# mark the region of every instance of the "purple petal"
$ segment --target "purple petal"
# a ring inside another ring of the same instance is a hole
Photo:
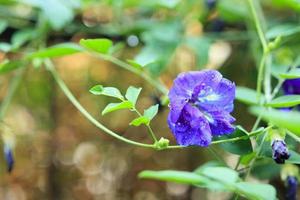
[[[188,104],[186,104],[183,109],[177,121],[173,121],[171,117],[172,113],[172,110],[169,115],[168,122],[169,126],[173,133],[177,141],[177,143],[183,146],[195,145],[202,146],[207,146],[211,143],[212,137],[210,130],[210,128],[208,122],[204,116],[197,108],[192,106]]]
[[[216,110],[214,111],[210,111],[209,114],[210,120],[208,120],[209,122],[210,128],[213,136],[218,136],[226,134],[230,134],[230,133],[234,132],[235,128],[232,124],[235,120],[229,113],[229,112],[222,110]]]
[[[196,86],[203,85],[205,86],[208,82],[214,87],[218,85],[222,78],[222,76],[219,72],[212,70],[202,70],[204,71],[199,71],[187,72],[179,74],[175,80],[174,81],[173,86],[170,90],[169,93],[170,105],[170,109],[174,111],[174,113],[172,116],[173,120],[177,120],[181,111],[187,102],[191,100],[193,95],[193,94],[198,93]],[[197,88],[201,89],[200,87]]]
[[[210,110],[211,109],[216,109],[218,108],[223,109],[228,112],[232,112],[234,105],[233,107],[233,103],[235,96],[235,84],[228,80],[223,78],[215,88],[210,88],[212,87],[208,86],[201,91],[200,92],[198,96],[198,102],[195,104],[201,108]]]

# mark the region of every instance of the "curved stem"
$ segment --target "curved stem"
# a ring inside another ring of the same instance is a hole
[[[147,125],[148,130],[151,136],[155,143],[158,141],[151,127],[149,126],[151,125]]]
[[[129,64],[118,59],[109,55],[100,54],[92,53],[94,52],[89,52],[90,54],[94,56],[111,62],[139,76],[148,82],[162,93],[162,94],[167,95],[168,93],[168,89],[160,82],[154,79],[146,73],[134,67]]]
[[[148,123],[146,126],[148,130],[150,136],[153,140],[155,144],[157,141],[158,141],[150,125]],[[140,117],[142,117],[142,115],[134,106],[133,111],[135,111],[138,115]]]
[[[248,138],[250,138],[258,135],[262,133],[271,128],[273,127],[271,126],[268,127],[263,130],[265,131],[260,132],[256,132],[250,133],[247,137],[247,135],[239,137],[231,138],[229,139],[219,140],[211,142],[211,145],[219,144],[224,143],[230,142],[234,142],[247,139]],[[173,149],[184,148],[184,146],[176,145],[171,145],[173,146],[168,146],[167,149]]]
[[[267,133],[266,131],[262,139],[261,143],[258,148],[256,153],[252,161],[249,166],[248,170],[245,177],[245,180],[248,178],[254,165],[254,164],[259,156],[262,150],[263,145],[267,137]]]
[[[12,80],[7,93],[4,99],[1,104],[0,113],[0,120],[2,120],[9,106],[16,91],[23,76],[25,69],[25,67],[20,68],[22,69],[17,70],[15,77]]]
[[[261,96],[262,88],[262,83],[264,75],[264,71],[266,59],[267,57],[267,53],[264,52],[261,59],[259,66],[258,76],[257,81],[257,90],[256,88],[257,96],[257,101],[259,101]],[[260,103],[262,103],[261,101]]]
[[[142,143],[131,140],[119,135],[106,127],[95,119],[89,112],[85,110],[82,106],[73,95],[58,74],[50,60],[45,60],[45,64],[48,70],[50,71],[54,78],[57,83],[63,92],[71,102],[81,113],[84,116],[92,123],[97,127],[102,130],[109,135],[113,137],[126,143],[141,147],[150,148],[156,148],[155,145]]]
[[[67,97],[71,102],[81,113],[84,116],[92,123],[97,127],[102,130],[109,135],[126,143],[131,144],[137,146],[148,148],[156,149],[156,148],[155,144],[147,144],[134,141],[121,136],[109,129],[105,126],[99,122],[87,111],[86,111],[74,96],[68,88],[55,69],[51,61],[49,60],[45,60],[45,64],[48,70],[50,71],[54,78],[57,83]],[[229,142],[233,142],[246,139],[245,138],[245,136],[241,136],[243,137],[238,137],[229,139],[214,141],[210,144],[217,144]],[[176,149],[185,148],[185,146],[175,145],[171,145],[165,148],[168,149]],[[256,133],[252,134],[249,134],[248,137],[252,137],[258,134]],[[152,130],[150,126],[149,130],[151,134],[150,128]],[[157,138],[153,136],[153,138],[155,138],[156,139]]]
[[[287,130],[286,133],[288,135],[298,142],[299,144],[300,142],[300,138],[298,136],[291,132]]]
[[[262,83],[263,78],[264,74],[265,63],[268,55],[269,53],[268,43],[265,37],[265,35],[262,28],[261,21],[258,16],[254,3],[254,0],[248,0],[248,1],[252,15],[253,15],[254,23],[261,43],[263,48],[263,54],[260,62],[258,75],[257,82],[257,99],[259,100],[261,95]]]
[[[252,13],[255,25],[258,34],[264,51],[267,51],[268,50],[268,46],[267,41],[265,37],[264,33],[262,29],[261,21],[258,16],[254,3],[255,0],[248,0],[249,5],[250,7],[251,13]]]

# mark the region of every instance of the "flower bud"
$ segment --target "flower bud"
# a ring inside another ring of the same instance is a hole
[[[159,150],[166,149],[169,145],[169,140],[162,137],[161,139],[160,137],[160,139],[156,144],[157,149]]]
[[[285,142],[283,140],[275,139],[277,140],[273,140],[272,145],[272,157],[276,163],[280,164],[284,164],[286,159],[287,160],[290,156],[290,154],[287,147]]]
[[[9,145],[4,145],[4,153],[7,165],[7,171],[10,173],[12,171],[14,164],[14,159],[12,149]]]
[[[294,176],[288,176],[286,180],[286,189],[287,187],[286,194],[286,199],[289,200],[295,200],[297,199],[296,195],[297,197],[297,192],[298,182],[297,178]]]

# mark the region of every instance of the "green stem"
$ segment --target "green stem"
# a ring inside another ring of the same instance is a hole
[[[0,112],[0,120],[2,120],[9,106],[16,91],[18,87],[20,82],[22,79],[25,69],[25,67],[20,68],[22,69],[17,70],[15,77],[12,80],[10,86],[9,85],[8,91],[1,105]]]
[[[262,29],[261,20],[259,18],[255,8],[254,1],[255,0],[248,0],[249,5],[251,10],[251,12],[253,16],[254,21],[256,29],[260,39],[264,52],[267,51],[268,51],[268,43],[265,37],[264,33]]]
[[[262,117],[261,114],[257,117],[257,118],[251,130],[251,132],[255,131],[257,129]]]
[[[262,29],[261,21],[258,16],[256,9],[255,10],[254,0],[248,0],[248,1],[252,15],[253,15],[254,22],[259,38],[263,48],[263,54],[260,62],[258,75],[257,84],[257,99],[260,100],[262,86],[262,82],[264,74],[264,71],[266,59],[269,53],[268,43],[265,37],[264,33]]]
[[[249,166],[245,179],[246,180],[249,176],[254,165],[254,164],[259,156],[261,152],[263,145],[267,136],[267,132],[265,132],[265,133],[261,142],[261,143],[258,148],[254,158],[253,159]]]
[[[257,91],[256,89],[257,95],[257,101],[259,101],[261,105],[263,103],[260,101],[261,97],[262,87],[262,83],[264,75],[265,62],[266,60],[267,54],[265,53],[263,53],[259,66],[258,76],[257,81]]]
[[[167,95],[168,93],[168,89],[160,82],[154,79],[146,73],[134,67],[129,64],[118,59],[112,56],[108,55],[100,54],[96,54],[92,52],[89,53],[94,56],[100,58],[104,60],[110,61],[110,62],[115,64],[139,76],[148,82],[162,93],[162,94]]]
[[[219,144],[224,143],[230,142],[234,142],[247,139],[248,138],[250,138],[258,135],[262,133],[263,132],[254,132],[252,133],[251,133],[247,136],[235,137],[235,138],[220,140],[215,141],[211,142],[211,145]],[[184,148],[184,146],[174,145],[172,146],[168,146],[168,149],[171,149]],[[273,127],[271,126],[270,126],[263,130],[265,131]]]
[[[146,126],[150,135],[154,142],[155,143],[158,141],[150,125],[148,123]],[[135,108],[133,108],[133,112],[134,111],[139,115],[137,116],[142,117],[142,114]]]
[[[151,125],[147,125],[148,130],[151,136],[155,143],[158,141],[151,127],[149,126]]]
[[[298,136],[291,132],[287,130],[286,132],[287,134],[288,135],[298,142],[300,143],[300,138]]]
[[[284,79],[280,79],[277,84],[273,90],[271,97],[272,98],[274,98],[277,94],[281,88],[282,85],[284,81]]]
[[[271,55],[267,57],[265,69],[264,86],[265,98],[265,102],[263,103],[267,103],[271,101],[272,99],[272,94],[270,93],[272,93],[271,89],[272,91],[271,84],[271,65],[272,59]]]
[[[50,71],[54,78],[57,83],[63,92],[71,102],[80,112],[83,116],[84,116],[92,123],[97,127],[109,135],[117,139],[129,144],[141,147],[150,148],[156,148],[155,145],[142,143],[131,140],[119,135],[106,127],[96,120],[89,112],[85,110],[82,106],[73,95],[70,91],[57,72],[54,67],[51,61],[49,60],[45,60],[45,64],[48,70]]]

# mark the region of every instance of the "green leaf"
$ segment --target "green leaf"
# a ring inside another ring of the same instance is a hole
[[[241,182],[235,184],[240,194],[251,200],[276,200],[276,191],[274,187],[268,184],[253,183],[245,182]]]
[[[286,79],[293,79],[300,78],[300,69],[294,69],[286,73],[281,73],[280,72],[279,77]]]
[[[193,172],[199,175],[204,176],[206,179],[204,184],[200,185],[196,185],[200,187],[205,187],[210,189],[213,190],[220,190],[227,191],[232,189],[234,183],[239,180],[239,177],[237,172],[231,169],[224,166],[220,163],[216,162],[209,162],[197,168],[197,169]]]
[[[172,182],[183,184],[195,185],[194,186],[207,188],[211,190],[220,190],[232,192],[236,193],[247,198],[251,200],[276,200],[276,191],[273,186],[266,184],[255,183],[241,182],[237,172],[236,171],[226,167],[222,167],[215,165],[204,165],[197,169],[194,173],[183,171],[166,170],[162,171],[144,171],[139,174],[139,178],[153,179],[156,180]]]
[[[157,62],[159,59],[161,55],[159,51],[157,51],[154,47],[150,46],[145,46],[135,58],[134,61],[137,64],[134,66],[139,66],[144,67],[153,63]]]
[[[9,72],[18,68],[22,66],[20,61],[13,61],[5,60],[1,63],[0,64],[0,74],[3,74]]]
[[[300,164],[300,155],[296,152],[292,150],[289,150],[290,156],[290,157],[287,161],[286,159],[286,163],[299,164]]]
[[[143,88],[137,88],[130,86],[127,90],[125,95],[126,99],[132,103],[133,105],[134,107],[136,103],[139,95],[142,89]]]
[[[150,122],[149,118],[145,117],[146,116],[143,116],[139,117],[130,122],[130,125],[136,126],[140,126],[142,124],[146,124],[146,125],[150,123]]]
[[[218,2],[217,7],[218,12],[221,18],[227,21],[232,22],[240,22],[248,18],[249,18],[249,9],[247,9],[247,5],[245,1],[235,0],[225,0],[227,1],[222,1]]]
[[[300,136],[300,128],[299,124],[300,120],[300,113],[295,111],[285,112],[286,111],[274,110],[268,110],[264,108],[256,107],[252,107],[249,111],[257,116],[261,116],[264,120],[272,123],[275,124],[280,127],[286,128],[292,132]]]
[[[131,102],[127,101],[124,101],[120,103],[111,103],[106,106],[102,112],[102,115],[104,115],[111,112],[123,109],[132,109],[133,106]]]
[[[262,180],[271,179],[275,178],[276,176],[277,178],[280,173],[281,169],[281,166],[276,163],[275,163],[273,159],[269,157],[270,158],[261,159],[256,161],[252,171],[251,174],[256,177]],[[269,146],[271,145],[269,144],[268,144]],[[260,156],[262,156],[261,153]]]
[[[276,26],[275,26],[271,28],[271,29],[267,31],[266,36],[269,39],[276,38],[278,36],[289,36],[300,32],[300,28],[298,24],[281,24]]]
[[[5,21],[1,20],[0,23],[0,34],[5,31],[6,27],[7,29],[8,23]]]
[[[108,39],[81,39],[79,43],[81,43],[79,44],[87,49],[100,53],[105,54],[109,52],[109,50],[112,46],[112,41]]]
[[[257,99],[257,94],[255,90],[249,88],[243,87],[238,86],[236,89],[236,99],[246,104],[254,105],[258,104]],[[260,95],[263,96],[263,95],[264,94]]]
[[[120,100],[124,100],[124,97],[123,96],[117,88],[111,87],[104,87],[101,85],[97,85],[93,87],[90,90],[91,93],[95,95],[101,95],[113,97],[120,99]]]
[[[82,48],[76,44],[72,43],[64,43],[56,45],[55,45],[41,50],[37,52],[35,52],[27,56],[27,58],[31,59],[36,58],[47,58],[58,57],[73,54],[82,51]]]
[[[233,184],[239,180],[239,176],[237,172],[229,168],[225,167],[205,167],[201,170],[197,170],[197,174],[202,175],[219,182],[226,184]]]
[[[6,42],[0,42],[0,51],[7,52],[11,51],[12,47],[12,45]]]
[[[255,158],[256,153],[254,152],[251,153],[246,155],[241,156],[240,159],[240,163],[246,166],[247,165],[249,165],[251,161]]]
[[[148,118],[150,122],[154,117],[155,117],[158,112],[159,105],[157,104],[155,105],[154,105],[150,107],[144,111],[144,116]]]
[[[24,44],[29,40],[30,40],[34,37],[35,33],[35,30],[33,29],[23,29],[25,30],[21,30],[15,33],[12,37],[12,45],[13,49],[16,49],[20,47]]]
[[[275,108],[286,107],[292,107],[297,105],[300,104],[300,95],[284,95],[286,96],[281,96],[277,98],[274,99],[267,104],[265,105],[270,106]]]
[[[180,171],[169,170],[159,171],[153,171],[148,170],[141,172],[138,176],[139,178],[148,179],[152,179],[156,180],[167,181],[184,184],[200,184],[204,182],[205,181],[203,177],[194,173],[190,172]]]
[[[53,29],[58,30],[62,29],[67,23],[71,22],[74,16],[73,10],[71,5],[67,3],[69,1],[52,0],[42,1],[30,0],[26,0],[26,3],[30,3],[33,6],[37,7],[41,9],[43,14],[49,22],[50,25]]]
[[[158,112],[158,109],[159,105],[157,104],[155,105],[154,105],[145,110],[144,109],[144,113],[143,116],[141,116],[133,120],[130,124],[130,125],[139,126],[142,124],[149,125],[151,121],[155,116]]]
[[[230,139],[239,137],[243,137],[246,139],[233,142],[222,143],[221,142],[220,147],[229,152],[234,154],[241,155],[245,155],[250,153],[253,151],[252,144],[247,132],[242,129],[241,127],[237,126],[235,132],[231,134],[222,136],[223,137],[218,137],[218,140]]]

